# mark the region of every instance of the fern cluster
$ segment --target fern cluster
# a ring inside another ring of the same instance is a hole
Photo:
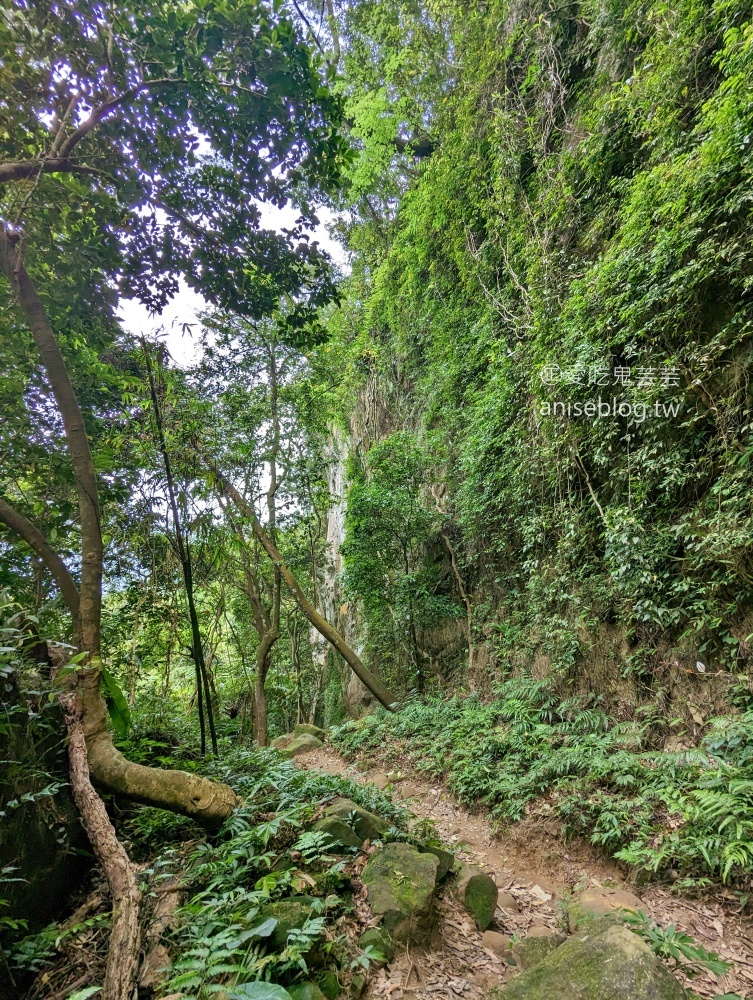
[[[253,996],[260,1000],[287,1000],[284,987],[302,979],[319,978],[327,971],[341,979],[370,958],[354,951],[341,922],[350,909],[348,866],[355,852],[335,845],[329,835],[309,828],[323,802],[336,796],[346,796],[392,820],[391,836],[403,837],[406,814],[375,788],[366,788],[336,776],[301,770],[271,749],[230,748],[221,761],[208,762],[204,770],[231,784],[246,803],[228,819],[216,840],[199,842],[182,876],[191,886],[191,897],[181,910],[173,944],[177,957],[165,986],[166,992],[199,998],[210,997],[223,988],[232,996]],[[305,899],[297,925],[288,929],[283,942],[272,937],[279,922],[268,909],[269,905]],[[172,867],[170,852],[162,856],[168,868]]]
[[[500,684],[495,701],[485,704],[475,697],[412,702],[396,714],[375,716],[335,729],[332,741],[347,755],[370,753],[388,745],[412,761],[417,770],[444,781],[464,804],[484,806],[499,821],[518,821],[539,805],[552,809],[562,818],[566,834],[581,834],[646,875],[670,876],[687,886],[719,880],[738,884],[753,868],[753,712],[712,720],[699,746],[672,753],[659,747],[667,727],[654,718],[625,722],[608,717],[595,696],[558,699],[546,682],[523,677]]]

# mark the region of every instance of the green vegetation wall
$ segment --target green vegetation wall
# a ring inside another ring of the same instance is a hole
[[[343,583],[360,614],[372,657],[396,665],[403,642],[364,580],[364,571],[390,547],[364,545],[357,529],[364,505],[382,503],[383,519],[391,517],[388,497],[363,492],[375,469],[389,468],[389,442],[407,432],[420,450],[422,516],[400,581],[402,607],[412,607],[406,587],[422,578],[432,595],[444,600],[448,633],[465,635],[450,667],[440,668],[424,640],[438,622],[428,619],[405,660],[404,684],[411,687],[424,648],[424,665],[438,685],[462,669],[476,685],[521,668],[601,692],[626,709],[650,697],[702,715],[713,702],[746,699],[752,654],[753,436],[752,393],[753,31],[748,3],[665,0],[513,3],[399,4],[407,54],[421,24],[437,49],[421,59],[446,68],[445,79],[428,81],[420,116],[406,57],[398,74],[386,54],[380,120],[393,120],[396,134],[420,127],[431,140],[431,154],[393,160],[393,183],[364,196],[368,208],[348,231],[354,262],[345,300],[330,322],[334,337],[315,362],[339,379],[341,417],[352,434],[351,488]],[[356,119],[373,88],[350,96]],[[373,51],[378,54],[384,24],[376,19]],[[374,152],[364,127],[363,162]]]

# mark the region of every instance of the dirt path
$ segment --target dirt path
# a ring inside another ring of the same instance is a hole
[[[417,817],[431,819],[442,839],[456,847],[459,857],[480,867],[493,876],[501,891],[509,892],[517,903],[518,913],[497,908],[493,928],[506,935],[523,937],[533,925],[562,926],[564,898],[575,888],[608,884],[634,890],[645,902],[645,911],[662,926],[673,923],[703,946],[735,964],[735,968],[719,982],[709,974],[683,981],[698,994],[710,998],[726,993],[737,993],[744,999],[753,997],[753,924],[736,912],[735,897],[699,900],[681,899],[656,886],[636,891],[617,867],[600,856],[586,843],[566,843],[560,838],[558,821],[545,815],[531,816],[507,832],[503,840],[495,836],[485,816],[466,813],[442,787],[390,771],[391,782],[386,791]],[[468,916],[448,893],[440,894],[437,901],[438,921],[428,949],[409,948],[371,978],[366,997],[370,1000],[479,1000],[489,989],[507,981],[515,972],[482,943],[482,937]],[[378,765],[366,772],[345,760],[328,745],[295,758],[299,766],[345,776],[362,784],[374,783],[383,788],[389,778]]]

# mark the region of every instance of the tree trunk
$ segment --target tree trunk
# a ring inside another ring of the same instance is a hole
[[[131,644],[131,663],[130,674],[129,697],[129,707],[133,709],[135,702],[138,660],[136,652],[139,624],[140,609],[146,601],[148,596],[144,595],[138,599],[135,610]]]
[[[278,568],[281,575],[292,592],[299,606],[308,620],[325,639],[329,642],[348,664],[356,675],[384,707],[391,711],[397,706],[396,700],[377,677],[371,673],[334,627],[330,625],[308,600],[302,590],[295,576],[285,563],[280,552],[264,530],[253,509],[243,498],[236,488],[222,475],[214,462],[210,459],[202,455],[206,467],[227,496],[234,502],[243,515],[251,521],[252,530],[269,557]]]
[[[78,615],[74,615],[74,630],[80,649],[88,654],[88,662],[80,672],[78,692],[90,774],[95,783],[106,789],[143,803],[183,813],[210,827],[220,826],[240,801],[230,787],[186,772],[154,769],[130,762],[114,747],[107,723],[107,713],[100,692],[102,663],[100,638],[101,624],[102,541],[99,518],[97,481],[82,413],[62,354],[40,298],[24,266],[22,257],[17,248],[18,238],[0,225],[0,267],[26,320],[36,344],[63,423],[78,496],[82,543],[81,586],[78,596]],[[54,575],[57,564],[47,551],[38,551]]]
[[[136,872],[108,817],[104,804],[95,791],[90,781],[85,736],[76,704],[75,694],[68,694],[59,699],[65,711],[69,740],[68,746],[71,782],[74,800],[96,857],[106,875],[112,898],[112,921],[104,985],[102,995],[103,1000],[131,1000],[138,970],[140,943],[139,909],[141,898]]]
[[[192,634],[192,656],[195,664],[198,708],[202,756],[206,754],[205,711],[208,719],[213,753],[217,756],[218,749],[211,695],[209,688],[202,638],[195,604],[192,567],[189,545],[183,534],[177,500],[175,486],[151,362],[146,341],[142,337],[141,342],[144,353],[157,432],[158,446],[163,459],[169,499],[172,512],[175,537],[175,547],[182,566]]]
[[[83,670],[79,679],[78,692],[81,699],[83,728],[86,737],[89,765],[94,783],[107,790],[131,800],[184,814],[209,828],[218,828],[240,802],[230,786],[187,772],[154,768],[130,762],[114,747],[107,724],[107,711],[99,691],[99,672]]]
[[[254,737],[259,746],[267,746],[269,741],[266,706],[265,685],[266,664],[257,664],[257,670],[254,681]]]

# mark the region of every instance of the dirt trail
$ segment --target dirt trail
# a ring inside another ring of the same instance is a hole
[[[555,817],[532,816],[498,838],[483,815],[467,813],[442,786],[390,772],[392,782],[387,792],[419,818],[430,818],[442,839],[456,847],[459,857],[482,868],[495,878],[500,890],[509,892],[518,904],[518,913],[498,908],[492,928],[506,935],[522,937],[533,925],[562,926],[564,898],[574,889],[605,884],[633,889],[643,899],[646,912],[662,926],[673,923],[707,948],[736,965],[721,981],[705,974],[683,982],[701,996],[711,998],[723,993],[737,993],[743,998],[753,998],[753,923],[735,911],[735,897],[697,900],[679,899],[657,886],[635,890],[617,867],[598,855],[586,842],[564,843]],[[428,948],[410,948],[370,978],[366,1000],[479,1000],[490,988],[506,982],[516,971],[486,947],[470,918],[449,893],[440,893],[437,902],[437,926]],[[299,766],[345,776],[362,784],[386,785],[387,776],[379,765],[366,772],[349,763],[328,745],[295,758]]]

